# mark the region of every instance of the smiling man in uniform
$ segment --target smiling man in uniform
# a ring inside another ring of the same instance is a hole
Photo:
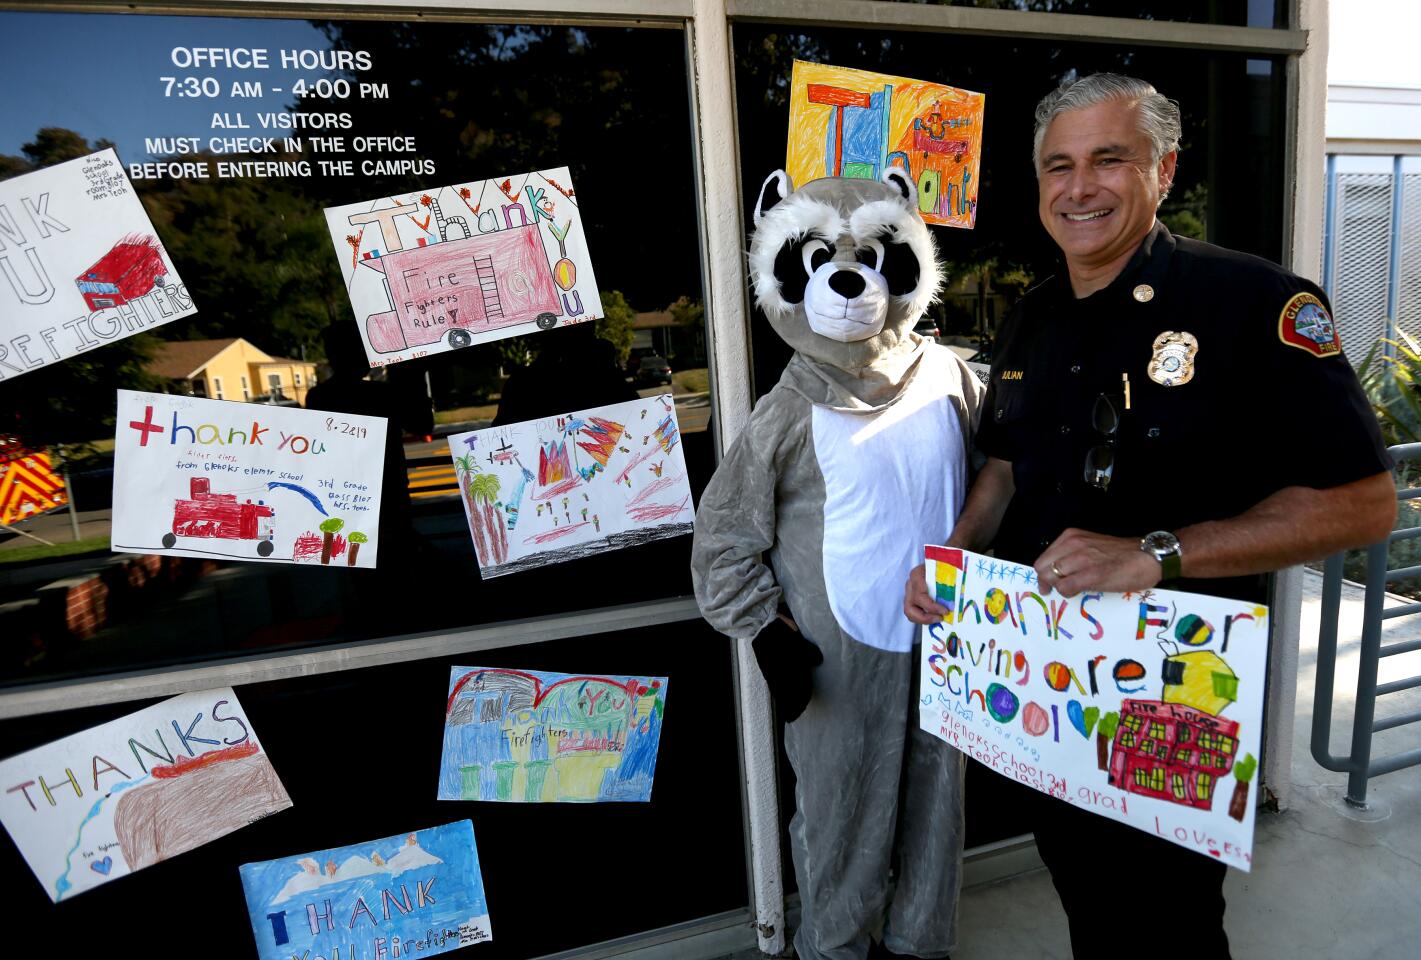
[[[1174,179],[1180,133],[1179,108],[1141,80],[1102,73],[1064,85],[1043,99],[1036,110],[1035,155],[1041,221],[1063,254],[1065,269],[1026,294],[1000,330],[977,446],[988,457],[948,543],[1034,566],[1042,586],[1067,594],[1166,587],[1266,603],[1266,573],[1386,537],[1395,516],[1395,491],[1375,418],[1340,347],[1325,295],[1315,285],[1266,260],[1172,235],[1155,216]],[[1228,957],[1221,862],[1018,786],[1013,795],[1031,826],[1069,918],[1076,958],[1113,957],[1126,947],[1109,905],[1131,877],[1146,869],[1172,892],[1135,946],[1148,956]],[[904,614],[919,624],[935,623],[947,611],[932,600],[919,566],[906,584]]]

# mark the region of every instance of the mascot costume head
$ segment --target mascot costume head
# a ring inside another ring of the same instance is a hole
[[[913,326],[936,297],[943,283],[934,242],[918,210],[915,185],[903,169],[891,166],[880,180],[820,178],[795,191],[785,171],[775,171],[765,182],[756,203],[750,268],[756,301],[780,337],[815,366],[859,379],[877,371],[895,382],[908,366],[921,339],[912,334]],[[842,386],[847,378],[834,374]]]

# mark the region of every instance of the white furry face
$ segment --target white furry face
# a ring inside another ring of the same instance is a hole
[[[940,283],[933,241],[920,217],[905,200],[883,187],[872,200],[853,195],[820,199],[808,188],[794,193],[768,210],[760,221],[753,240],[750,259],[757,303],[770,315],[786,316],[802,307],[811,328],[820,335],[844,342],[866,339],[880,332],[891,313],[916,319],[935,297]],[[861,181],[846,181],[859,185],[854,194],[879,185]]]

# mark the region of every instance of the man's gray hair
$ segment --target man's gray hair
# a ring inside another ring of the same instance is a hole
[[[1039,172],[1042,145],[1047,127],[1057,117],[1066,112],[1092,107],[1115,100],[1137,101],[1139,129],[1152,141],[1152,163],[1158,164],[1165,155],[1178,149],[1181,132],[1180,110],[1177,104],[1162,95],[1149,83],[1132,77],[1109,73],[1099,73],[1063,84],[1043,98],[1036,107],[1033,152],[1033,164]]]

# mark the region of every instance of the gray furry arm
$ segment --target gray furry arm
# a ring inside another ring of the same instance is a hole
[[[775,504],[777,475],[772,438],[765,435],[765,422],[755,417],[718,467],[701,499],[696,518],[692,549],[692,577],[696,599],[704,618],[718,631],[736,639],[753,638],[776,616],[782,592],[762,555],[775,544],[776,511]]]

